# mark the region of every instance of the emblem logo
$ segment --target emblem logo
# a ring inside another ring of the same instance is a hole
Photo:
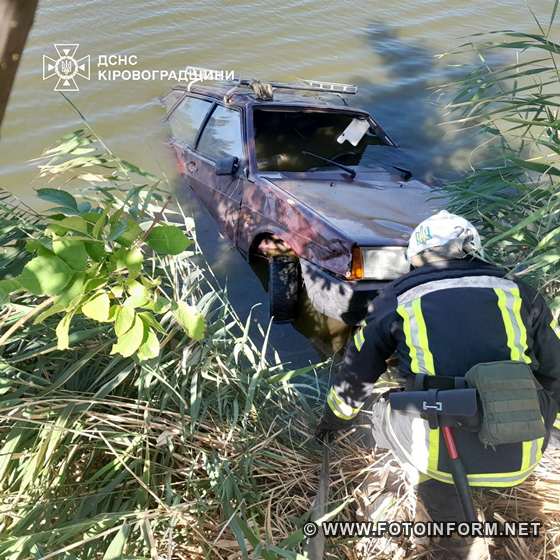
[[[90,80],[90,56],[88,55],[78,59],[75,56],[80,44],[55,44],[54,47],[58,56],[57,60],[46,55],[43,55],[43,79],[46,80],[56,76],[58,80],[54,87],[54,91],[60,91],[64,92],[75,91],[79,91],[76,81],[78,77]]]

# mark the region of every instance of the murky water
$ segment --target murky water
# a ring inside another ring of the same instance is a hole
[[[463,169],[476,142],[470,136],[441,129],[442,104],[429,88],[454,76],[456,71],[433,56],[460,44],[468,34],[498,29],[535,30],[535,25],[524,0],[504,0],[500,2],[451,0],[337,1],[313,0],[286,1],[258,0],[250,5],[241,2],[128,0],[124,1],[80,0],[71,3],[60,0],[42,0],[17,78],[3,126],[0,144],[0,185],[33,202],[33,189],[42,185],[29,161],[64,133],[80,125],[76,115],[60,95],[52,91],[56,80],[42,80],[42,55],[56,57],[53,43],[80,43],[76,56],[91,55],[91,80],[76,79],[81,91],[69,95],[116,153],[156,173],[165,173],[172,184],[176,184],[176,171],[164,144],[166,130],[161,122],[162,112],[156,99],[172,85],[165,81],[104,81],[97,78],[97,63],[99,55],[137,55],[137,70],[179,70],[189,64],[235,71],[237,75],[262,79],[290,80],[302,78],[350,82],[360,86],[354,104],[369,109],[413,158],[413,167],[424,176],[442,176]],[[254,274],[227,243],[219,238],[204,212],[196,209],[200,240],[220,279],[228,281],[229,289],[242,315],[266,296]],[[274,326],[273,343],[297,365],[319,358],[304,336],[318,336],[317,331],[330,333],[331,325],[311,323],[302,326],[303,336],[289,326]],[[537,16],[547,23],[554,0],[534,0],[529,5]],[[261,309],[256,315],[262,320],[267,314]]]

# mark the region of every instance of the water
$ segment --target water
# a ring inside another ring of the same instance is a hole
[[[442,128],[443,104],[429,88],[456,75],[457,71],[434,58],[435,54],[448,50],[463,42],[468,34],[499,29],[536,30],[525,0],[510,0],[494,3],[482,0],[408,0],[355,2],[314,0],[278,2],[271,0],[256,0],[250,7],[240,2],[153,0],[132,1],[82,0],[70,3],[59,0],[42,1],[24,54],[3,125],[0,146],[0,184],[34,204],[33,189],[44,185],[30,162],[61,135],[80,126],[77,116],[59,94],[53,92],[54,80],[42,80],[42,55],[55,56],[53,43],[80,43],[77,56],[92,55],[92,80],[78,80],[81,91],[69,94],[97,131],[117,154],[157,174],[165,174],[172,185],[177,185],[176,169],[164,142],[166,132],[157,98],[172,84],[164,81],[99,81],[95,73],[98,55],[137,55],[137,70],[179,70],[188,64],[235,71],[237,75],[262,79],[291,80],[298,78],[331,80],[358,84],[359,94],[352,103],[370,110],[413,159],[413,168],[426,178],[441,177],[464,170],[476,141],[470,136]],[[256,276],[225,241],[219,238],[211,221],[194,202],[201,242],[219,278],[226,283],[240,314],[245,317],[251,307],[267,298]],[[282,356],[297,365],[319,358],[337,325],[317,320],[300,322],[301,333],[289,326],[274,326],[272,340]],[[533,0],[529,5],[537,17],[548,23],[554,0]],[[257,318],[266,319],[266,304],[255,311]]]

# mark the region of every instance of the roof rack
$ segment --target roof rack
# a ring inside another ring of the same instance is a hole
[[[263,82],[252,79],[239,79],[228,81],[235,85],[225,94],[224,99],[227,103],[239,87],[245,86],[252,89],[258,99],[273,100],[273,89],[303,90],[301,91],[317,91],[339,95],[342,94],[356,94],[358,89],[357,86],[349,84],[314,80],[302,80],[303,83]]]

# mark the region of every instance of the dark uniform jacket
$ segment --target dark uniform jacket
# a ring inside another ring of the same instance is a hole
[[[544,390],[538,393],[548,436],[532,441],[484,448],[475,432],[455,430],[458,450],[464,461],[471,485],[488,486],[512,486],[523,481],[540,460],[560,403],[560,337],[552,315],[542,296],[526,284],[504,278],[504,271],[478,260],[470,259],[443,262],[418,268],[390,284],[374,302],[374,311],[355,335],[347,350],[343,364],[327,395],[327,416],[339,422],[353,418],[371,393],[372,386],[386,369],[386,361],[393,353],[397,356],[401,373],[406,377],[420,373],[447,376],[463,376],[474,364],[505,360],[523,361],[528,364]],[[423,471],[433,478],[446,482],[452,482],[440,429],[428,430],[429,460]]]

